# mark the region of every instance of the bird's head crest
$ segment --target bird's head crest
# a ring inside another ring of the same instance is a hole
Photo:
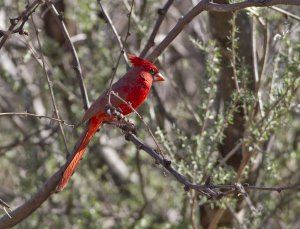
[[[143,66],[146,71],[150,70],[151,69],[156,70],[154,71],[158,72],[158,68],[157,70],[156,66],[144,59],[131,54],[128,54],[129,59],[133,66]]]

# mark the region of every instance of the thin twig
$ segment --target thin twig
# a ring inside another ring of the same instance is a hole
[[[27,32],[24,31],[23,28],[30,15],[32,14],[41,3],[43,1],[39,0],[36,0],[29,5],[27,5],[26,10],[24,10],[21,14],[21,15],[16,18],[11,18],[10,21],[10,26],[8,30],[9,31],[0,31],[0,37],[3,36],[0,42],[0,50],[4,44],[9,37],[10,37],[12,33],[26,34],[27,36]],[[21,23],[21,25],[16,29],[14,29],[20,21]]]
[[[9,209],[10,211],[10,207],[5,201],[0,198],[0,205],[5,212],[8,217],[12,218],[8,211],[6,210]]]
[[[42,115],[32,114],[34,113],[20,112],[6,112],[4,113],[0,113],[0,116],[10,116],[14,115],[25,116],[30,116],[40,118],[44,118],[52,120],[63,124],[70,127],[74,127],[74,125],[70,124],[68,124],[63,120],[56,118],[46,116]]]
[[[121,50],[118,58],[115,67],[113,67],[113,71],[112,72],[110,84],[108,92],[108,102],[110,106],[111,104],[111,95],[112,87],[114,79],[121,57],[124,53],[125,52],[124,45],[129,37],[130,35],[131,16],[133,9],[134,4],[134,0],[132,0],[131,7],[129,12],[127,16],[128,16],[128,21],[127,32],[124,41],[120,44],[122,44]],[[110,24],[112,28],[114,27],[112,23]]]
[[[256,84],[255,90],[256,90],[258,101],[259,106],[262,118],[264,116],[265,116],[264,106],[263,104],[262,97],[262,93],[260,89],[261,85],[263,81],[262,80],[264,76],[266,68],[269,55],[270,39],[270,34],[269,23],[267,20],[265,27],[264,46],[264,51],[262,61],[262,65],[260,74],[258,82]]]
[[[153,96],[154,96],[156,100],[158,105],[158,109],[170,123],[175,124],[177,125],[177,121],[175,117],[169,112],[167,110],[164,103],[163,102],[159,95],[159,94],[154,85],[152,86],[152,90]]]
[[[54,110],[55,116],[56,114],[57,119],[60,119],[59,111],[57,106],[53,89],[52,82],[50,79],[48,72],[46,68],[45,58],[43,54],[42,47],[37,29],[33,18],[31,14],[31,18],[32,22],[35,32],[39,48],[42,62],[42,67],[47,80],[48,87],[50,92],[51,99]],[[65,148],[67,153],[69,152],[67,144],[67,142],[63,127],[61,122],[58,122],[59,124],[60,131],[62,135]]]
[[[256,40],[257,34],[257,24],[256,19],[253,15],[252,18],[252,50],[253,64],[253,68],[255,81],[256,85],[259,81],[258,65],[257,50],[257,44]]]
[[[79,104],[81,103],[81,100],[64,84],[59,80],[53,80],[53,85],[57,87],[62,93],[62,94],[66,95],[66,99],[67,97],[69,101]]]
[[[260,0],[262,1],[256,0],[247,0],[245,1],[236,3],[228,4],[219,4],[211,2],[207,2],[209,3],[205,4],[205,8],[207,11],[224,12],[232,12],[244,9],[250,7],[264,7],[278,5],[282,4],[285,5],[300,5],[300,4],[299,0]]]
[[[139,149],[137,149],[136,156],[136,160],[137,168],[139,176],[140,184],[141,193],[144,201],[144,206],[143,208],[144,210],[147,205],[148,201],[147,196],[145,192],[145,184],[142,171],[141,169],[141,165],[140,154]]]
[[[127,65],[128,67],[129,65],[129,63],[126,52],[124,49],[124,45],[111,19],[104,7],[102,5],[101,0],[97,0],[99,7],[100,7],[103,14],[105,18],[105,19],[111,28],[118,42],[120,49],[120,50]],[[130,11],[131,13],[132,11],[132,6]],[[127,40],[126,37],[125,40]],[[130,17],[129,15],[128,17]]]
[[[240,142],[228,153],[226,155],[219,163],[219,165],[225,165],[226,161],[232,156],[239,150],[243,143],[243,141]]]
[[[11,209],[10,208],[10,207],[4,200],[0,198],[0,205],[3,207]]]
[[[179,18],[177,23],[170,32],[167,33],[167,35],[163,41],[157,46],[155,48],[146,58],[151,62],[155,62],[157,58],[169,45],[178,35],[183,29],[186,25],[190,23],[193,19],[203,11],[205,6],[210,0],[202,0],[186,14],[183,17]]]
[[[296,16],[298,15],[292,14],[292,13],[280,8],[275,6],[272,6],[268,8],[275,10],[273,11],[275,11],[279,12],[287,16],[289,16],[289,17],[297,20],[300,21],[300,17]]]
[[[237,70],[237,62],[236,64],[237,57],[236,53],[237,45],[237,41],[236,32],[237,34],[236,17],[237,13],[235,11],[231,19],[231,26],[232,24],[231,33],[231,39],[230,37],[231,43],[231,67],[233,71],[233,76],[234,82],[236,89],[240,96],[241,90],[239,86],[239,81],[237,75],[238,75]]]
[[[285,99],[287,94],[289,93],[293,94],[296,93],[299,88],[299,86],[294,84],[296,82],[297,78],[295,78],[292,84],[288,86],[283,94],[275,101],[273,103],[266,111],[265,114],[265,116],[261,117],[261,119],[256,122],[255,126],[259,126],[268,118],[271,111],[275,109],[274,108],[278,106],[283,99]],[[289,90],[292,89],[291,91]],[[262,132],[261,134],[263,134]]]
[[[84,107],[85,110],[87,110],[89,106],[89,102],[87,93],[83,79],[81,67],[77,53],[75,48],[72,42],[69,34],[63,20],[63,15],[59,14],[57,10],[53,4],[51,0],[46,0],[46,3],[49,8],[54,15],[57,22],[59,24],[62,31],[67,44],[69,47],[73,58],[74,64],[73,68],[74,68],[77,78],[79,82],[80,89]]]
[[[144,33],[145,29],[143,27],[140,22],[140,18],[136,15],[134,11],[132,11],[131,17],[133,21],[134,22],[136,27],[139,32]],[[127,1],[129,0],[123,0],[123,2],[128,11],[132,10],[131,9],[131,4]]]
[[[262,59],[262,65],[259,79],[258,84],[256,88],[257,93],[258,92],[262,79],[264,76],[266,69],[269,55],[270,43],[270,32],[269,23],[267,20],[266,22],[264,36],[264,51]]]

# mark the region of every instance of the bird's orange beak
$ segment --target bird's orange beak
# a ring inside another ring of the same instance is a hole
[[[165,81],[165,79],[161,73],[157,73],[154,78],[154,80],[155,82],[160,81]]]

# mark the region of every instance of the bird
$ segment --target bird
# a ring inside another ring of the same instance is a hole
[[[86,127],[78,144],[74,148],[73,158],[69,158],[70,162],[66,167],[58,184],[55,191],[60,192],[65,188],[72,175],[79,164],[90,141],[103,123],[104,122],[113,122],[112,118],[107,111],[107,104],[117,109],[121,114],[125,116],[133,112],[132,108],[137,109],[146,99],[150,92],[153,82],[164,81],[165,77],[161,74],[156,66],[152,63],[142,58],[136,56],[132,54],[127,54],[132,66],[120,79],[111,86],[111,90],[119,96],[111,96],[109,100],[109,95],[110,89],[105,90],[92,104],[86,111],[80,123],[87,123]]]

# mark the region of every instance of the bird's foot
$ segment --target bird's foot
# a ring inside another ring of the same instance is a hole
[[[108,104],[105,106],[105,110],[108,115],[109,116],[113,119],[111,120],[116,119],[118,121],[120,121],[124,119],[125,119],[125,117],[122,113],[122,110],[120,108],[116,108],[113,106],[109,104]]]
[[[125,121],[118,126],[125,132],[130,132],[135,135],[137,135],[137,133],[134,123],[133,123],[128,120]]]

